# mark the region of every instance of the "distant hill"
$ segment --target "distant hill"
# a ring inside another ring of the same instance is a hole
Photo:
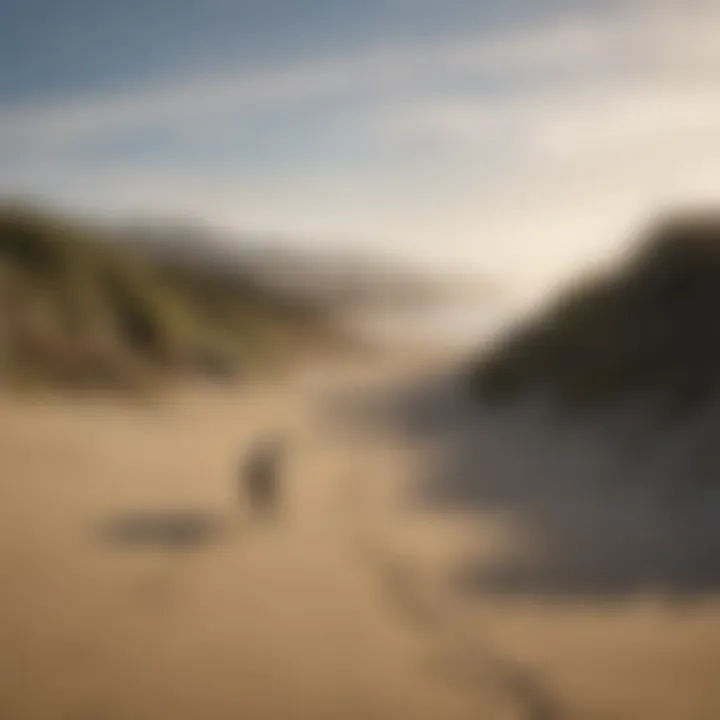
[[[508,402],[540,389],[561,406],[579,411],[635,398],[644,399],[657,413],[681,413],[715,396],[720,386],[720,212],[709,211],[674,215],[653,223],[629,258],[616,268],[569,288],[538,314],[510,330],[470,369],[470,383],[477,396],[488,402]]]
[[[420,304],[441,302],[451,296],[493,294],[498,291],[488,283],[480,283],[475,276],[443,278],[356,251],[351,251],[341,244],[336,251],[305,248],[301,251],[289,246],[279,238],[263,238],[251,235],[223,233],[201,224],[158,219],[154,221],[128,223],[112,229],[112,234],[124,245],[160,261],[165,265],[203,267],[213,272],[232,272],[249,278],[274,292],[288,293],[325,307],[331,306],[335,311],[356,310],[363,308],[415,307]]]
[[[116,236],[93,225],[34,208],[9,205],[0,209],[0,381],[19,386],[45,384],[78,387],[136,388],[152,384],[160,379],[195,374],[227,378],[280,360],[294,358],[307,349],[331,342],[335,332],[328,313],[316,304],[263,286],[241,267],[209,262],[167,262],[168,257],[118,242]]]

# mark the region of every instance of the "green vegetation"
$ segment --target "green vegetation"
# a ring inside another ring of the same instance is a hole
[[[538,316],[515,328],[471,368],[470,379],[475,393],[485,401],[505,403],[532,389],[546,390],[561,406],[578,410],[638,397],[646,398],[660,412],[681,412],[713,396],[720,383],[720,213],[675,216],[656,223],[627,262],[613,271],[579,284],[559,297]]]
[[[331,333],[326,313],[295,298],[285,298],[231,272],[222,273],[199,266],[176,266],[128,248],[86,225],[24,207],[0,208],[0,381],[16,386],[53,385],[67,387],[127,389],[153,387],[158,379],[197,374],[223,379],[295,356],[303,348],[327,340]]]

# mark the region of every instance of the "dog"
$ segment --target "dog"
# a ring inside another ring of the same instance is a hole
[[[254,516],[268,518],[276,516],[280,508],[282,491],[282,464],[285,448],[285,444],[280,436],[271,436],[254,447],[244,460],[241,466],[239,479],[240,485],[241,503],[246,503]]]

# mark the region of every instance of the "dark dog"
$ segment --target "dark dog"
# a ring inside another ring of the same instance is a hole
[[[284,451],[284,444],[280,438],[273,437],[262,442],[251,451],[242,466],[240,476],[241,494],[249,506],[252,513],[257,516],[268,517],[276,515],[279,509],[281,501],[282,471],[282,462]]]

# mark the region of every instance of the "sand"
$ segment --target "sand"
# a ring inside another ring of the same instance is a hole
[[[552,719],[717,720],[720,716],[720,607],[711,597],[690,606],[670,606],[655,597],[635,597],[616,604],[593,598],[559,602],[530,597],[473,597],[456,591],[446,575],[467,551],[501,552],[514,532],[492,518],[465,517],[415,509],[402,502],[404,490],[428,460],[431,446],[393,431],[340,422],[327,408],[343,392],[375,398],[428,368],[428,363],[384,359],[376,364],[326,364],[285,379],[233,389],[189,388],[157,404],[57,399],[26,401],[4,398],[0,410],[0,717],[4,720],[295,720]],[[286,502],[276,523],[255,522],[237,492],[236,473],[243,454],[265,431],[280,429],[290,438]]]

